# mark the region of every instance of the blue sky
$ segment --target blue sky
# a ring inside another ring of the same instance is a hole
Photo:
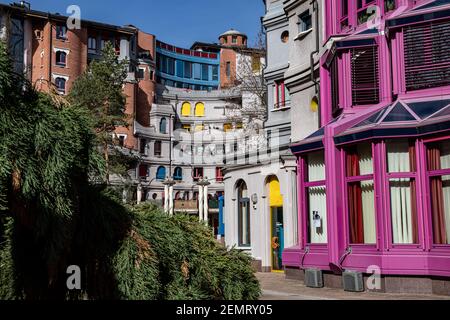
[[[53,13],[58,13],[66,15],[66,10],[69,5],[75,4],[80,6],[83,19],[92,20],[118,25],[132,24],[147,32],[154,34],[162,41],[183,47],[189,47],[194,41],[217,42],[218,35],[232,27],[248,35],[250,45],[255,43],[257,33],[260,31],[260,18],[264,13],[263,0],[122,0],[27,0],[31,3],[32,9]],[[0,3],[9,4],[15,0],[0,0]]]

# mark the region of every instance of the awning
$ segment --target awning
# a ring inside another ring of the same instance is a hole
[[[444,131],[450,129],[450,96],[445,99],[420,101],[398,101],[371,114],[366,118],[355,125],[334,137],[336,145],[345,144],[368,139],[392,137],[413,136],[419,136]]]

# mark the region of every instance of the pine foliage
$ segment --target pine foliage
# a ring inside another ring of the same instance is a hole
[[[259,285],[251,268],[250,257],[234,249],[230,251],[218,245],[207,227],[186,216],[169,217],[152,206],[125,207],[110,189],[92,183],[105,172],[105,159],[98,153],[96,132],[96,118],[91,115],[88,108],[74,104],[61,104],[49,94],[38,93],[19,76],[12,73],[11,62],[0,42],[0,299],[57,299],[61,300],[98,299],[130,299],[141,300],[164,299],[257,299],[260,293]],[[78,265],[82,272],[82,291],[68,291],[66,270],[69,265]]]

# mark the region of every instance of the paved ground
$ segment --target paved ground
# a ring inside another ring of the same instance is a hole
[[[321,288],[321,289],[308,288],[304,286],[302,282],[294,280],[286,280],[284,274],[276,273],[258,273],[257,276],[261,283],[263,294],[261,300],[450,300],[449,296],[423,295],[390,294],[378,293],[354,293],[346,292],[340,289]]]

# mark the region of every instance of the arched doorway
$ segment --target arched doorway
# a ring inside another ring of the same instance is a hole
[[[282,271],[283,269],[282,255],[284,248],[284,232],[283,201],[283,197],[281,193],[280,183],[277,177],[272,176],[267,179],[267,187],[269,195],[269,202],[270,222],[271,220],[270,229],[270,233],[271,235],[270,240],[272,267],[272,271]]]

